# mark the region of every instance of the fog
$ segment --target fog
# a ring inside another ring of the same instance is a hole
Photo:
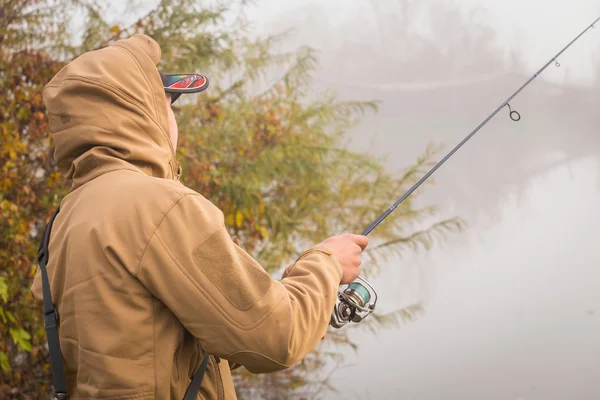
[[[436,184],[418,192],[422,203],[439,205],[440,217],[463,216],[469,229],[428,252],[385,264],[381,276],[372,281],[380,297],[378,310],[386,312],[420,301],[426,307],[422,317],[378,334],[352,333],[361,346],[332,377],[340,392],[329,399],[530,399],[600,399],[600,245],[600,137],[598,133],[600,92],[599,29],[589,31],[559,58],[560,69],[552,65],[510,103],[523,117],[515,124],[504,109],[434,175]],[[366,149],[374,155],[390,154],[388,167],[396,171],[413,164],[429,142],[443,143],[447,153],[526,80],[600,14],[600,7],[595,1],[491,0],[434,1],[358,0],[303,1],[258,0],[248,14],[257,35],[294,29],[282,51],[308,45],[320,49],[320,68],[314,78],[314,90],[335,89],[342,99],[382,99],[380,112],[367,118],[351,132],[355,149]]]
[[[492,227],[480,229],[476,223],[470,227],[467,243],[444,247],[429,256],[412,261],[411,265],[400,263],[396,272],[390,268],[374,284],[387,305],[399,306],[412,300],[395,294],[397,288],[413,289],[425,284],[414,279],[416,267],[429,271],[427,282],[428,292],[424,316],[394,331],[383,331],[375,338],[365,334],[355,338],[361,345],[358,356],[349,357],[347,362],[357,366],[341,369],[336,376],[336,383],[345,388],[338,398],[471,399],[597,399],[600,394],[596,381],[600,368],[600,322],[598,318],[600,252],[597,247],[600,213],[596,206],[600,200],[596,184],[598,171],[593,161],[584,160],[573,165],[573,179],[566,168],[557,168],[529,186],[522,205],[507,200]]]
[[[372,281],[380,296],[379,311],[388,311],[421,301],[426,309],[420,318],[379,334],[352,333],[361,346],[334,374],[333,383],[340,391],[330,399],[600,399],[600,249],[600,188],[598,119],[598,53],[600,38],[592,29],[559,58],[560,69],[552,65],[510,103],[523,117],[515,124],[504,109],[434,175],[436,184],[418,192],[423,204],[439,204],[442,216],[462,216],[468,223],[468,230],[427,253],[388,262],[379,278]],[[250,14],[258,34],[295,28],[284,49],[308,44],[321,50],[321,67],[314,79],[315,89],[333,88],[345,99],[382,99],[381,110],[352,132],[356,149],[368,147],[374,155],[391,154],[387,165],[396,171],[413,163],[429,142],[443,143],[447,153],[526,80],[600,14],[600,7],[593,1],[562,2],[526,1],[456,1],[458,13],[453,12],[451,2],[379,1],[277,2],[262,0]],[[469,23],[469,12],[477,10]]]

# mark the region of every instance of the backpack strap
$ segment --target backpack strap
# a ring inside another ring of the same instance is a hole
[[[50,285],[46,267],[49,259],[49,243],[52,226],[55,219],[60,210],[60,205],[52,215],[44,231],[43,237],[38,248],[38,262],[40,267],[42,280],[43,300],[44,320],[50,357],[50,362],[54,388],[54,397],[59,400],[68,400],[68,395],[66,385],[66,381],[58,331],[58,326],[59,318],[58,313],[52,301]],[[205,373],[209,357],[208,353],[206,353],[199,368],[185,394],[184,400],[195,400]]]
[[[49,350],[51,370],[53,379],[54,391],[54,398],[61,400],[69,399],[66,387],[66,381],[62,359],[58,330],[58,313],[52,301],[50,286],[46,268],[49,258],[49,239],[53,223],[60,210],[60,205],[54,213],[45,229],[42,240],[38,249],[38,261],[41,271],[42,280],[43,300],[44,320]]]
[[[209,357],[208,353],[205,353],[204,357],[200,366],[198,370],[195,374],[191,383],[190,384],[183,400],[196,400],[204,374],[205,373]]]

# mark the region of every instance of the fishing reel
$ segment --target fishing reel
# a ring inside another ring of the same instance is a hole
[[[357,323],[361,321],[374,311],[377,300],[377,294],[371,285],[359,276],[355,281],[348,285],[342,285],[339,290],[338,297],[331,317],[330,324],[334,328],[339,329],[351,321]]]

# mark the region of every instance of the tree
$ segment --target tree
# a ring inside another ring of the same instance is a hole
[[[378,102],[339,102],[333,93],[311,93],[310,76],[317,64],[316,52],[309,48],[282,54],[272,50],[282,36],[249,39],[248,28],[241,17],[228,24],[226,20],[244,8],[244,1],[226,7],[219,3],[210,7],[193,0],[164,0],[128,27],[110,22],[94,2],[11,0],[1,13],[0,49],[2,56],[0,83],[7,96],[0,100],[2,144],[0,148],[0,233],[0,318],[4,319],[0,329],[0,364],[3,370],[0,392],[3,398],[33,398],[48,391],[51,381],[41,309],[28,292],[36,269],[35,258],[43,227],[67,189],[51,158],[52,145],[40,92],[44,84],[68,61],[85,51],[100,48],[139,31],[154,37],[163,49],[162,71],[195,71],[201,68],[211,79],[212,86],[206,94],[179,100],[176,113],[180,129],[180,158],[184,167],[183,182],[205,196],[224,212],[230,232],[276,278],[301,250],[335,233],[360,231],[423,174],[436,153],[432,147],[400,176],[385,171],[382,160],[347,149],[347,130],[368,112],[377,112]],[[438,221],[423,227],[423,220],[435,214],[435,207],[417,208],[414,194],[372,233],[364,276],[373,276],[388,255],[429,248],[447,233],[462,229],[461,219]],[[328,333],[328,339],[296,367],[276,374],[252,376],[242,368],[234,374],[240,399],[255,395],[265,398],[315,397],[328,383],[321,377],[326,357],[339,357],[339,351],[327,348],[329,342],[352,347],[347,328]],[[81,43],[75,45],[66,34],[68,17],[78,10],[86,15],[86,29]],[[383,316],[376,314],[356,327],[363,329],[379,329],[399,321],[417,308]]]
[[[41,96],[41,88],[61,67],[62,63],[49,56],[46,52],[34,48],[42,42],[57,40],[63,33],[60,21],[60,9],[46,8],[45,2],[40,2],[38,8],[32,8],[30,2],[22,1],[3,2],[0,14],[0,82],[3,94],[0,99],[0,367],[2,371],[0,382],[0,398],[21,398],[25,395],[35,397],[40,393],[47,392],[50,384],[44,327],[39,310],[35,305],[28,289],[35,272],[36,244],[40,231],[57,201],[65,192],[49,152],[48,125]]]

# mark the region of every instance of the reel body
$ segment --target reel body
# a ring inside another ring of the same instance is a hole
[[[340,287],[335,306],[331,316],[330,325],[337,329],[342,327],[351,321],[357,323],[361,321],[374,311],[377,300],[377,294],[371,285],[359,276],[355,281],[348,285]]]

